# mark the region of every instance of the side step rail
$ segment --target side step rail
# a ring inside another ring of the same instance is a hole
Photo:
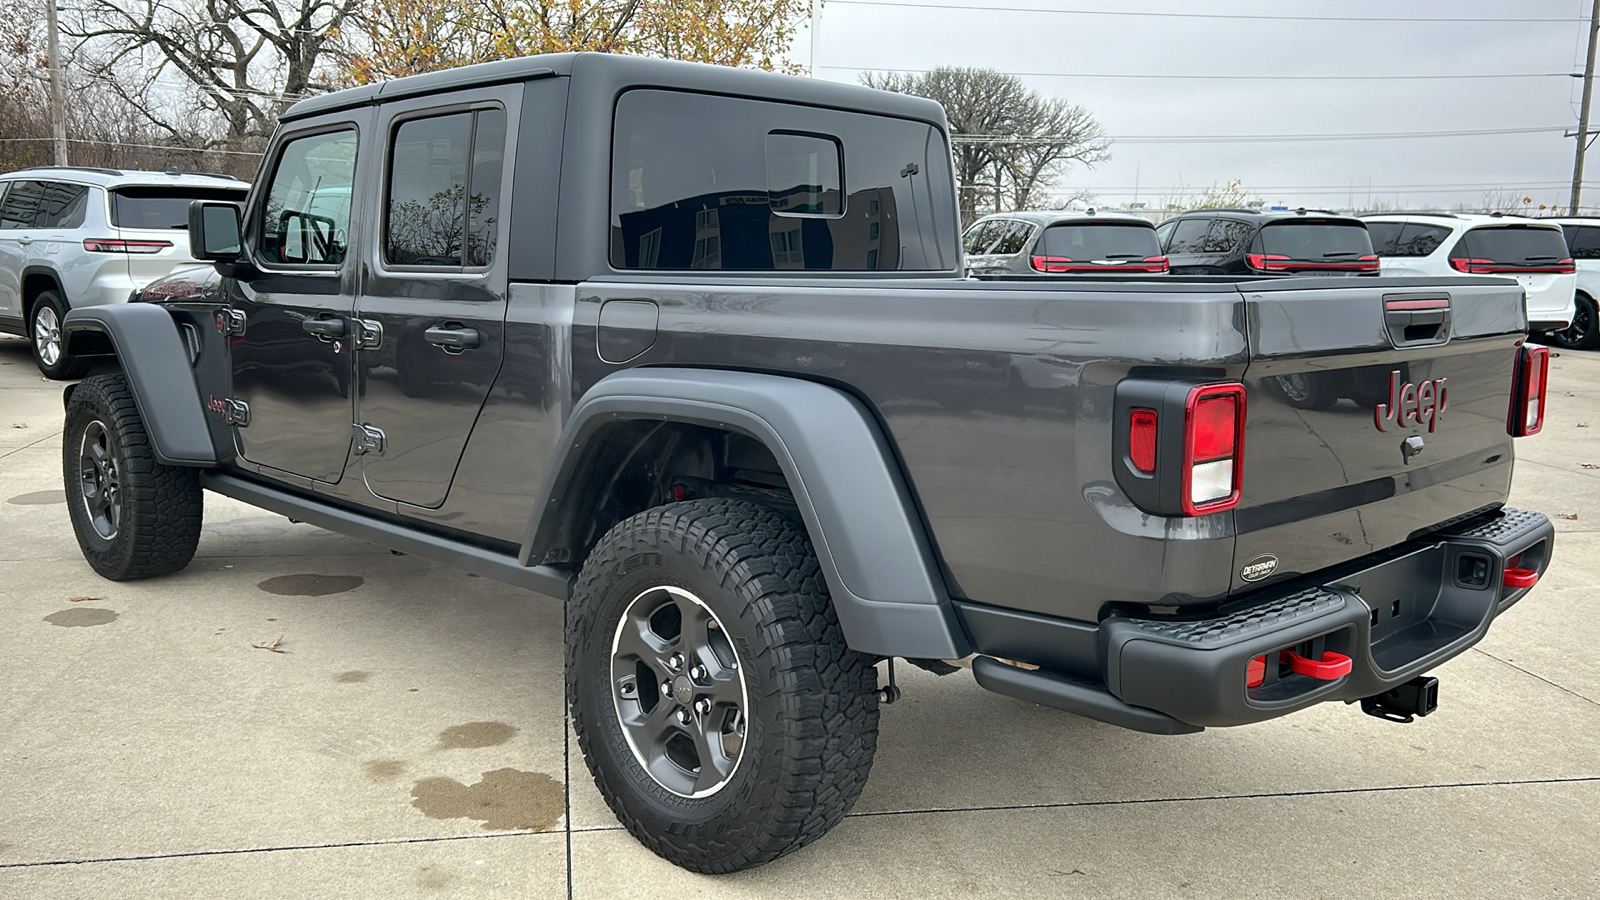
[[[1030,670],[1007,664],[992,657],[978,656],[972,661],[972,671],[979,686],[991,691],[1133,730],[1154,734],[1191,734],[1204,730],[1151,709],[1129,705],[1103,689],[1085,682],[1038,670]]]
[[[393,550],[442,563],[522,588],[565,600],[570,598],[573,575],[547,566],[522,566],[514,554],[502,554],[464,542],[408,528],[403,525],[344,509],[328,506],[311,499],[214,471],[201,471],[201,487],[257,507]]]

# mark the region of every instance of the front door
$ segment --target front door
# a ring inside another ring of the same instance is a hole
[[[353,314],[357,268],[351,242],[361,229],[352,227],[351,213],[362,192],[355,190],[360,126],[370,119],[370,110],[359,110],[287,132],[275,143],[269,173],[251,196],[246,233],[247,257],[260,274],[237,282],[230,299],[235,310],[244,313],[244,332],[231,338],[234,399],[244,402],[249,422],[235,430],[244,460],[329,484],[340,480],[351,445],[354,392]]]
[[[419,507],[439,507],[444,501],[466,443],[500,367],[506,307],[505,203],[510,174],[505,164],[508,134],[514,134],[520,85],[455,94],[442,106],[438,98],[390,104],[379,115],[388,145],[386,175],[371,210],[380,238],[366,254],[371,272],[358,299],[358,316],[368,337],[359,353],[360,389],[357,408],[362,473],[372,494]]]

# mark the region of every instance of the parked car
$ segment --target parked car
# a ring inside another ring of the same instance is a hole
[[[962,237],[968,275],[1025,275],[1166,273],[1167,259],[1162,256],[1153,224],[1137,216],[1089,211],[1022,211],[987,216],[974,223]]]
[[[1543,514],[1504,509],[1518,438],[1542,427],[1547,349],[1526,345],[1519,287],[1487,279],[1277,279],[965,279],[947,121],[936,102],[849,85],[609,53],[522,57],[303,99],[282,114],[246,208],[198,200],[190,210],[192,240],[222,277],[151,286],[144,302],[76,308],[65,319],[69,345],[113,353],[121,369],[67,387],[62,457],[70,525],[89,565],[115,581],[176,573],[192,561],[207,491],[556,597],[565,607],[565,685],[574,736],[599,792],[623,826],[656,854],[698,872],[725,873],[765,863],[821,837],[851,810],[873,765],[881,703],[896,701],[895,658],[948,676],[963,657],[983,689],[1153,734],[1255,723],[1338,700],[1397,722],[1433,712],[1438,682],[1423,673],[1470,649],[1549,567],[1555,532]],[[1280,376],[1339,379],[1359,369],[1380,385],[1372,410],[1296,408],[1275,385]],[[311,209],[314,186],[351,186],[353,202]]]
[[[1363,216],[1381,260],[1381,272],[1386,275],[1492,275],[1514,279],[1523,287],[1529,330],[1536,332],[1556,332],[1568,328],[1574,319],[1577,270],[1561,226],[1552,221],[1491,214],[1406,213]]]
[[[192,200],[243,201],[249,185],[229,176],[54,166],[28,168],[0,175],[0,331],[28,337],[36,364],[47,377],[62,379],[82,377],[90,361],[64,355],[59,324],[69,309],[127,301],[131,292],[194,260],[188,251],[187,208]]]
[[[1379,263],[1366,229],[1359,219],[1307,210],[1265,212],[1241,209],[1214,209],[1185,212],[1160,224],[1156,229],[1173,274],[1281,275],[1302,274],[1333,275],[1377,275]]]
[[[1567,328],[1552,330],[1547,335],[1551,342],[1559,346],[1576,349],[1600,349],[1600,315],[1597,311],[1597,300],[1600,296],[1600,218],[1584,217],[1564,217],[1546,220],[1562,226],[1570,255],[1575,265],[1576,275],[1573,316]]]

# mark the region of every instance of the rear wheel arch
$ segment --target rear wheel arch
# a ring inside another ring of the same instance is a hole
[[[814,544],[842,626],[853,649],[885,656],[956,658],[970,653],[971,645],[954,612],[933,548],[896,458],[876,420],[860,401],[834,388],[794,378],[743,372],[687,369],[635,369],[608,376],[587,393],[569,419],[529,523],[521,563],[577,568],[608,527],[645,508],[697,496],[737,497],[781,508],[790,506]],[[737,468],[743,477],[704,484],[694,472],[698,463],[722,474]],[[707,446],[722,455],[705,460]]]

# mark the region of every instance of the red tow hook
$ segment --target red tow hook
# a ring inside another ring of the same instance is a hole
[[[1281,658],[1294,673],[1320,680],[1333,681],[1350,674],[1353,668],[1353,663],[1350,657],[1333,651],[1324,651],[1321,660],[1314,660],[1300,655],[1292,650],[1283,650]]]
[[[1539,573],[1531,569],[1517,568],[1506,568],[1503,574],[1503,586],[1515,589],[1531,588],[1539,581]]]

